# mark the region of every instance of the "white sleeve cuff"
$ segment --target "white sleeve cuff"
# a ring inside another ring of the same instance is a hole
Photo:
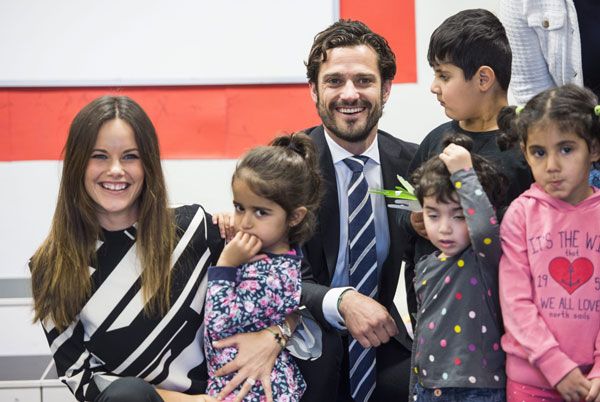
[[[320,357],[322,353],[322,332],[321,328],[304,307],[303,305],[299,311],[300,314],[298,324],[296,328],[288,342],[286,347],[293,356],[302,360],[313,360]]]
[[[336,328],[340,330],[346,330],[345,324],[344,320],[340,314],[337,307],[337,303],[340,296],[344,291],[349,289],[353,289],[353,287],[340,287],[336,288],[331,288],[325,295],[323,301],[323,313],[326,320],[329,324]]]

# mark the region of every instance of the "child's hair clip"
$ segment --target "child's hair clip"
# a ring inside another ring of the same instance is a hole
[[[518,106],[515,108],[515,112],[517,116],[521,114],[520,113],[524,110],[524,106]]]
[[[594,108],[594,111],[595,115],[600,117],[600,105],[596,105]]]

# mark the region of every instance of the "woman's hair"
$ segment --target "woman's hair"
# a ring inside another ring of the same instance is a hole
[[[600,140],[600,121],[594,110],[598,103],[598,99],[593,92],[588,89],[572,84],[561,86],[543,91],[528,101],[524,108],[512,106],[503,107],[498,116],[498,125],[502,133],[498,136],[497,141],[501,150],[508,149],[519,140],[525,146],[527,143],[528,133],[530,129],[537,126],[542,127],[550,123],[555,125],[562,132],[572,132],[584,139],[590,149],[593,142]]]
[[[435,197],[438,202],[446,203],[453,202],[458,202],[456,191],[450,179],[451,175],[443,161],[436,155],[431,158],[420,166],[412,175],[412,179],[415,189],[415,194],[422,206],[425,197]],[[506,177],[496,169],[494,165],[483,157],[472,153],[471,158],[473,163],[473,167],[481,184],[491,203],[495,208],[500,208],[504,201],[505,192],[507,181]],[[452,134],[444,138],[442,148],[452,143],[463,147],[469,151],[471,151],[473,143],[470,138],[462,134]]]
[[[288,237],[291,244],[302,244],[312,236],[316,223],[316,215],[321,199],[321,178],[318,168],[316,151],[310,138],[301,131],[294,134],[276,137],[268,146],[256,147],[246,153],[237,165],[232,180],[232,184],[237,180],[243,180],[253,192],[260,196],[270,200],[282,207],[288,216],[298,207],[306,207],[307,211],[306,215],[302,221],[289,229]]]
[[[175,229],[173,216],[168,207],[167,195],[160,159],[158,139],[153,125],[146,113],[136,102],[125,96],[103,96],[86,105],[76,116],[71,124],[64,151],[64,160],[57,204],[49,234],[30,261],[34,302],[35,320],[51,320],[58,329],[62,330],[73,322],[92,293],[89,266],[95,263],[96,242],[103,237],[98,218],[98,207],[87,192],[84,185],[86,169],[100,129],[105,123],[117,118],[129,124],[133,130],[144,173],[144,182],[138,201],[139,207],[136,242],[142,269],[141,280],[146,314],[163,314],[169,307],[170,271],[170,257],[175,240]]]

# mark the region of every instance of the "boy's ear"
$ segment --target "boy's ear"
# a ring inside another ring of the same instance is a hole
[[[490,67],[484,65],[479,68],[476,73],[475,77],[478,81],[478,86],[482,91],[486,91],[490,89],[494,85],[495,81],[495,74],[494,70]]]
[[[293,210],[291,214],[289,215],[288,219],[288,223],[289,227],[293,227],[299,224],[303,220],[307,213],[307,208],[303,206],[302,206]]]

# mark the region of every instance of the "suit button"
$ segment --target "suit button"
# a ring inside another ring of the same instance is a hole
[[[546,19],[545,19],[542,24],[542,25],[544,28],[548,28],[550,25],[549,21]]]

